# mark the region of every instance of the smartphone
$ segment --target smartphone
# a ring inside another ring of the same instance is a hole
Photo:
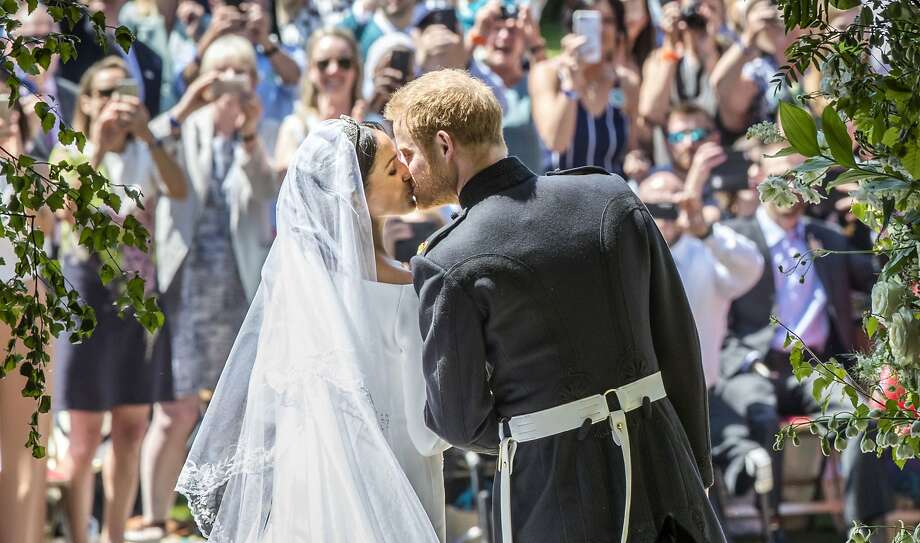
[[[678,219],[679,215],[678,207],[674,203],[668,202],[661,202],[659,203],[645,203],[646,207],[653,218],[663,220],[674,221]]]
[[[748,171],[751,163],[746,154],[742,151],[737,151],[733,150],[726,153],[726,161],[713,169],[711,173],[710,182],[713,191],[735,192],[750,188],[748,176]]]
[[[390,67],[401,72],[403,75],[403,80],[407,80],[410,72],[410,66],[412,58],[412,52],[408,50],[396,49],[391,54]]]
[[[576,10],[573,14],[573,32],[577,35],[584,37],[586,41],[579,49],[579,55],[582,60],[589,64],[596,64],[601,62],[602,56],[601,36],[602,28],[602,20],[601,13],[596,10]]]
[[[519,9],[517,4],[512,0],[506,0],[502,2],[500,9],[501,9],[501,19],[515,19],[518,15]]]
[[[434,9],[424,16],[417,26],[420,31],[424,31],[427,27],[438,24],[443,25],[453,32],[457,32],[459,27],[458,19],[455,9],[451,8]]]
[[[220,77],[211,84],[213,95],[218,96],[225,94],[236,94],[241,95],[247,93],[250,89],[249,76],[242,74],[226,77]]]
[[[138,84],[132,79],[127,79],[127,78],[119,81],[115,89],[115,93],[122,96],[139,96],[139,91]]]

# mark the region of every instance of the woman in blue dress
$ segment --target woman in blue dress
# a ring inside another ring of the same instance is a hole
[[[565,27],[572,32],[572,14],[579,9],[598,10],[601,17],[601,60],[597,63],[587,63],[580,52],[586,38],[571,32],[562,39],[563,52],[555,58],[543,62],[534,67],[530,83],[534,119],[540,139],[546,151],[545,170],[566,169],[584,166],[597,166],[613,173],[623,174],[623,160],[628,150],[634,147],[634,136],[629,126],[637,105],[638,75],[627,66],[626,57],[623,5],[617,0],[600,1],[595,3],[580,0],[564,10]]]

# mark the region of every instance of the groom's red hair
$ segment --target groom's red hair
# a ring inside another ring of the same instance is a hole
[[[400,88],[391,98],[385,109],[385,117],[392,122],[403,121],[413,139],[424,148],[428,148],[439,130],[447,131],[459,144],[468,146],[505,145],[502,130],[502,110],[492,91],[482,82],[465,71],[450,69],[430,72]]]

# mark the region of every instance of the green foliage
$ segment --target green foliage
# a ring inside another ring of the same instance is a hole
[[[814,399],[823,405],[822,415],[803,424],[821,439],[821,451],[842,450],[849,440],[858,440],[862,452],[882,455],[888,451],[899,466],[920,455],[920,377],[920,91],[920,5],[914,0],[777,0],[788,31],[807,29],[786,51],[787,62],[774,82],[790,84],[809,70],[821,70],[821,90],[803,98],[804,107],[784,103],[779,111],[782,134],[762,124],[750,129],[749,136],[765,141],[786,139],[790,145],[774,157],[797,153],[808,159],[782,176],[771,177],[759,188],[762,200],[785,206],[798,200],[815,201],[831,190],[846,186],[852,198],[851,213],[877,234],[873,251],[884,265],[872,293],[872,307],[863,317],[863,326],[872,346],[866,352],[854,353],[854,361],[845,367],[835,360],[821,361],[791,333],[793,375],[810,383]],[[848,399],[854,410],[842,413],[827,413],[829,394]],[[873,528],[856,524],[849,534],[849,542],[868,541]],[[920,527],[912,532],[900,524],[895,541],[920,541]],[[778,433],[776,445],[782,447],[796,431],[793,426]],[[829,6],[853,11],[841,15]],[[811,256],[820,257],[832,253],[818,250]],[[831,172],[839,174],[831,181],[827,174]]]
[[[146,295],[142,279],[121,269],[111,256],[127,246],[148,251],[149,232],[131,216],[120,225],[108,210],[120,207],[121,201],[105,178],[87,164],[45,163],[25,155],[15,155],[0,147],[0,171],[11,188],[9,197],[0,201],[0,236],[12,242],[17,259],[14,278],[0,285],[0,324],[9,327],[12,333],[0,360],[0,378],[17,372],[27,379],[21,394],[36,400],[36,408],[30,420],[31,430],[26,445],[38,459],[46,454],[38,430],[38,415],[50,411],[51,400],[47,387],[45,369],[49,361],[48,346],[54,337],[68,332],[73,342],[83,341],[93,333],[97,322],[94,312],[64,278],[60,263],[50,257],[45,248],[45,236],[37,224],[54,213],[72,217],[73,230],[80,245],[105,261],[99,272],[101,282],[119,284],[118,308],[130,313],[151,332],[163,324],[163,317],[153,298]],[[6,49],[0,56],[0,65],[10,74],[18,67],[28,74],[38,74],[47,69],[56,54],[64,62],[77,57],[76,38],[58,33],[38,38],[23,38],[16,33],[20,23],[13,16],[24,6],[31,12],[37,7],[37,0],[0,0],[0,26],[6,33]],[[89,14],[85,5],[76,0],[56,0],[48,6],[49,14],[65,28],[73,26],[84,16],[89,16],[99,36],[104,36],[106,22],[101,13]],[[51,130],[59,120],[60,113],[40,96],[33,110],[45,131]],[[81,152],[86,142],[85,135],[72,129],[61,119],[58,139],[62,145],[75,145]],[[127,51],[134,38],[126,28],[114,29],[116,42]],[[9,75],[6,82],[10,89],[10,104],[19,99],[21,84],[16,75]],[[32,278],[38,279],[44,287],[44,293],[36,289]],[[140,194],[131,196],[140,206]]]

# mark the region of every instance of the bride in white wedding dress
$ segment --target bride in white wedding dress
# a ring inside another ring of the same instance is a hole
[[[414,209],[410,175],[396,156],[395,146],[383,131],[345,119],[322,123],[301,145],[284,181],[277,205],[278,234],[262,271],[262,282],[236,341],[177,485],[178,491],[187,496],[195,519],[210,541],[239,543],[358,542],[424,543],[445,540],[442,453],[449,446],[426,428],[422,417],[425,398],[417,301],[409,273],[387,257],[379,240],[383,216],[404,214]]]

